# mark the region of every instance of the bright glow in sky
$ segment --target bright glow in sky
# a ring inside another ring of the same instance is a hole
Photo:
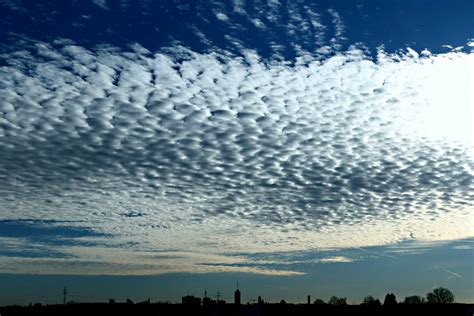
[[[455,63],[451,62],[452,58],[457,58],[448,54],[434,66],[431,73],[427,74],[426,90],[426,106],[423,112],[419,116],[418,120],[410,123],[417,129],[419,125],[419,136],[438,141],[445,141],[449,143],[457,142],[466,146],[473,146],[473,112],[474,88],[472,79],[474,66],[474,55],[465,55],[458,59]]]

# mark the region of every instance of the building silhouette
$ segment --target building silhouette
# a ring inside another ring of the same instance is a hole
[[[237,284],[237,288],[234,293],[234,304],[236,305],[240,305],[241,303],[241,293],[239,289],[238,290],[238,286]]]
[[[182,304],[185,305],[189,305],[200,306],[201,304],[201,298],[192,296],[193,295],[182,296]]]
[[[207,306],[211,305],[212,301],[207,295],[207,290],[205,290],[203,300],[202,299],[203,306]]]
[[[217,298],[217,304],[222,305],[226,304],[226,301],[220,298],[221,296],[220,291],[218,291],[216,296]]]

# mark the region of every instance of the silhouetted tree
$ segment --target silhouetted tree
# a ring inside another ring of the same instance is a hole
[[[334,296],[333,296],[329,299],[328,304],[333,305],[347,305],[346,298],[341,298]]]
[[[368,305],[369,304],[373,302],[374,300],[375,302],[375,298],[370,295],[368,296],[366,296],[363,300],[362,304]]]
[[[373,306],[381,306],[381,303],[379,299],[375,299],[375,298],[369,295],[370,296],[365,297],[362,304],[364,305]]]
[[[286,302],[283,298],[280,302],[281,305],[282,303],[282,305],[286,304]]]
[[[384,306],[388,306],[395,305],[397,304],[396,297],[393,293],[387,293],[384,300]]]
[[[426,295],[428,303],[437,304],[442,304],[453,303],[454,301],[454,296],[451,291],[447,289],[442,287],[439,287],[428,293]]]
[[[411,296],[405,297],[404,303],[407,304],[421,304],[425,303],[425,299],[424,298],[417,295],[413,295],[415,296]]]
[[[313,304],[319,305],[323,305],[326,304],[324,300],[320,299],[316,299]]]

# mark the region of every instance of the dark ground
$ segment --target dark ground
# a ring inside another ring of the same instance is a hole
[[[86,316],[93,315],[211,315],[244,315],[248,316],[273,315],[404,315],[423,315],[474,316],[474,304],[457,304],[435,305],[426,304],[412,305],[399,304],[390,307],[378,306],[373,307],[360,305],[334,306],[328,305],[286,304],[260,304],[236,306],[232,304],[205,306],[190,306],[179,304],[124,304],[85,303],[79,304],[35,306],[14,306],[0,307],[0,316],[19,315],[82,315]]]

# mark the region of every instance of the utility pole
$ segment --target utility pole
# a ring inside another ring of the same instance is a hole
[[[63,293],[63,305],[66,305],[67,288],[65,287],[64,286]]]
[[[221,292],[217,291],[217,303],[219,303],[220,299],[220,293]]]

